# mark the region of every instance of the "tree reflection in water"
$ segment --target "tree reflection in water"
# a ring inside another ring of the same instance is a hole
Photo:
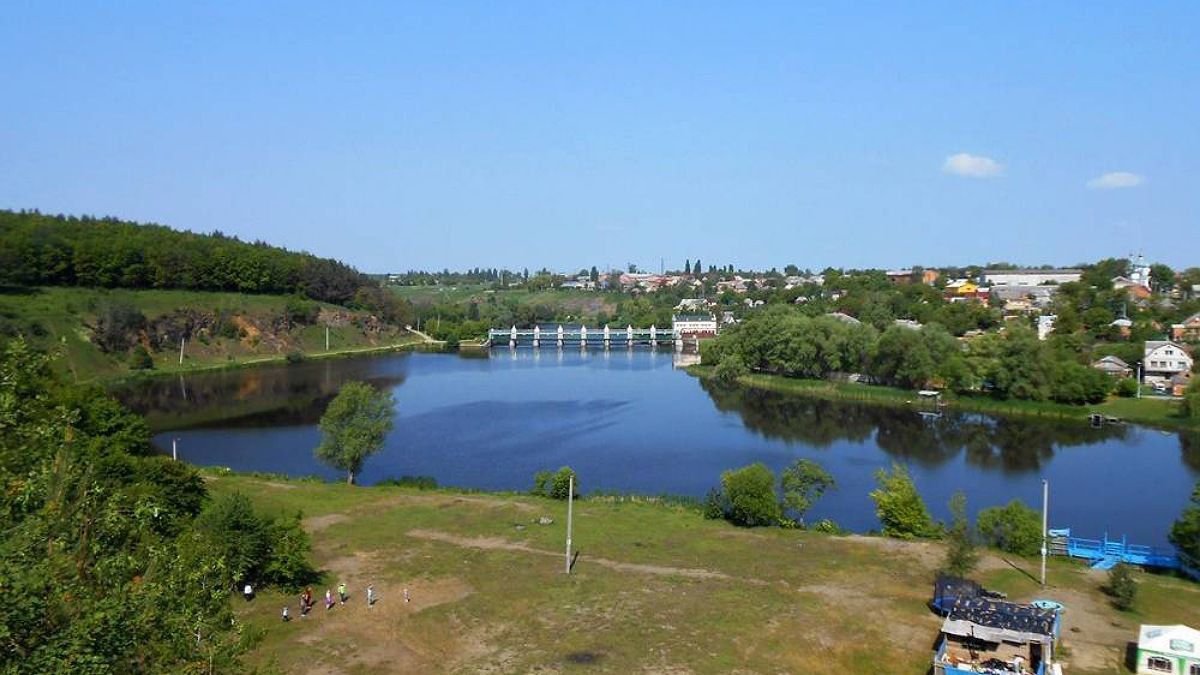
[[[707,379],[702,386],[720,411],[738,413],[745,427],[767,438],[826,448],[838,441],[863,442],[873,439],[879,448],[894,458],[934,468],[965,452],[966,464],[980,468],[1011,473],[1023,473],[1039,470],[1044,462],[1053,456],[1056,447],[1084,446],[1127,437],[1128,428],[1123,426],[1094,427],[1080,422],[1021,416],[1006,417],[945,410],[939,418],[926,418],[919,414],[920,406],[895,406],[839,400],[816,399],[762,390],[724,386]],[[1200,438],[1193,438],[1191,447],[1184,443],[1185,461],[1191,465],[1200,460]]]

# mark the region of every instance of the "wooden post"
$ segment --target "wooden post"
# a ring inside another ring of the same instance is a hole
[[[1046,571],[1048,548],[1048,480],[1043,479],[1043,486],[1042,531],[1043,537],[1041,551],[1041,572],[1040,583],[1043,588],[1046,583]]]
[[[179,360],[179,365],[182,366],[184,357],[184,351],[186,338],[181,336],[181,342]]]

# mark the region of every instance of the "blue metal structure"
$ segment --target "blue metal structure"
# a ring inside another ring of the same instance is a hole
[[[1124,537],[1119,540],[1109,540],[1107,534],[1100,540],[1072,537],[1069,529],[1049,530],[1050,545],[1048,550],[1052,553],[1091,561],[1092,568],[1105,570],[1110,569],[1120,563],[1125,563],[1165,569],[1187,569],[1182,566],[1178,557],[1172,550],[1128,543]]]

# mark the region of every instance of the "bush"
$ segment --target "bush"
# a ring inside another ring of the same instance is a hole
[[[876,504],[876,512],[881,524],[883,535],[902,538],[937,537],[939,533],[905,466],[893,463],[891,475],[884,469],[877,470],[875,477],[879,487],[869,495]]]
[[[949,503],[952,519],[947,535],[948,544],[943,569],[949,575],[964,579],[978,564],[979,556],[974,533],[967,510],[967,502],[964,493],[959,491],[954,494]]]
[[[256,513],[248,497],[238,492],[220,498],[199,515],[194,528],[205,537],[207,544],[224,558],[229,580],[235,586],[246,581],[256,584],[277,584],[289,589],[314,580],[315,572],[308,561],[311,546],[308,536],[300,526],[300,515],[271,521]]]
[[[1004,506],[984,509],[977,516],[977,528],[985,543],[1006,552],[1024,556],[1031,556],[1039,553],[1043,537],[1040,514],[1019,500],[1015,499]]]
[[[287,364],[298,364],[303,362],[306,358],[302,351],[296,350],[290,350],[285,356],[285,360]]]
[[[1124,611],[1131,611],[1136,603],[1137,585],[1132,575],[1129,565],[1121,563],[1109,570],[1107,586],[1102,590],[1111,597],[1113,606],[1119,610]]]
[[[154,364],[152,358],[147,350],[142,345],[138,344],[132,349],[129,360],[129,366],[131,370],[149,370],[154,368]]]
[[[816,532],[838,535],[844,534],[846,532],[836,522],[830,519],[821,519],[812,525],[809,529]]]
[[[1131,398],[1136,396],[1138,391],[1138,384],[1136,379],[1132,378],[1125,378],[1118,381],[1115,388],[1115,392],[1119,396],[1127,398]]]
[[[567,466],[563,466],[557,472],[541,471],[534,474],[534,486],[530,494],[554,499],[565,500],[569,497],[571,479],[574,478],[574,493],[577,498],[580,493],[580,487],[579,480],[574,470]]]
[[[714,369],[714,377],[723,384],[735,384],[740,377],[749,373],[749,369],[742,358],[735,354],[724,356]]]
[[[703,514],[705,518],[714,520],[725,518],[728,506],[723,494],[718,488],[711,488],[707,494],[703,504]]]
[[[738,469],[722,472],[722,491],[728,503],[727,518],[733,523],[749,527],[778,524],[783,513],[775,491],[775,474],[761,462]]]

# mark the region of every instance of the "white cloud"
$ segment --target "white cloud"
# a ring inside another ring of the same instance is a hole
[[[941,170],[945,172],[957,175],[976,178],[989,178],[1001,175],[1003,171],[1003,165],[990,157],[972,155],[968,153],[960,153],[946,157]]]
[[[1109,172],[1087,182],[1087,187],[1091,189],[1107,190],[1112,189],[1130,188],[1138,186],[1145,182],[1144,177],[1130,172]]]

